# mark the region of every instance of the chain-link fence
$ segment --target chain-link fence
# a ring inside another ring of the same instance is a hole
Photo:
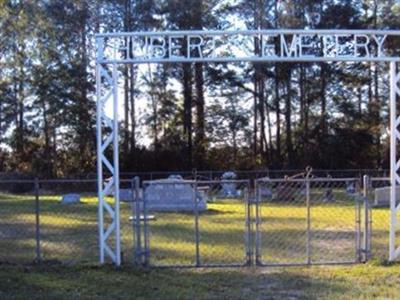
[[[0,250],[0,260],[10,262],[55,261],[67,263],[92,263],[98,261],[97,254],[98,245],[97,240],[97,206],[96,181],[52,180],[28,180],[24,181],[0,181],[0,188]]]
[[[0,182],[0,260],[14,263],[25,263],[35,261],[39,256],[39,248],[36,242],[38,239],[38,195],[35,191],[35,182],[31,180],[18,181],[7,180]]]
[[[160,179],[178,175],[187,180],[220,180],[226,171],[220,170],[197,170],[187,171],[178,170],[174,171],[134,172],[120,172],[121,177],[126,179],[135,177],[136,176],[141,178],[141,180],[148,181]],[[390,170],[384,169],[343,169],[339,170],[335,169],[313,169],[313,175],[317,177],[348,178],[352,177],[361,179],[365,175],[372,177],[386,177],[390,175]],[[289,169],[285,170],[265,169],[261,169],[257,170],[232,170],[237,175],[236,179],[245,180],[257,180],[255,179],[266,177],[278,179],[287,176],[292,176],[304,172],[304,169]],[[96,174],[87,174],[92,178],[96,178]]]
[[[40,247],[41,247],[41,259],[48,261],[60,261],[66,263],[93,263],[98,261],[98,244],[97,237],[98,233],[97,220],[97,188],[96,181],[90,180],[44,180],[39,182]]]
[[[147,181],[121,180],[120,192],[121,202],[120,209],[121,247],[123,263],[146,264],[150,266],[242,266],[257,263],[261,265],[286,265],[357,262],[370,258],[386,259],[388,255],[389,233],[389,178],[367,177],[361,190],[360,178],[323,178],[232,180],[185,180],[178,177]],[[0,180],[0,262],[27,263],[34,261],[58,261],[64,263],[98,263],[98,223],[97,180],[80,180]]]

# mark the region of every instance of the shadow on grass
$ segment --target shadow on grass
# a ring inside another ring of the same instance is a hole
[[[1,265],[0,270],[0,296],[5,299],[12,298],[29,298],[33,296],[38,299],[45,298],[64,299],[85,298],[89,299],[96,298],[108,299],[112,298],[129,299],[246,299],[319,299],[323,296],[331,295],[339,298],[349,292],[354,292],[354,288],[343,281],[309,275],[298,270],[293,272],[282,269],[276,269],[271,273],[249,269],[177,270],[148,270],[129,267],[124,267],[117,270],[111,266],[99,267],[68,267],[56,265],[50,265],[39,267]]]

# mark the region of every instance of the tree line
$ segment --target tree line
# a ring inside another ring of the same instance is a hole
[[[208,63],[144,65],[119,65],[121,94],[120,147],[120,170],[127,171],[212,169],[299,168],[310,165],[316,168],[387,168],[389,138],[387,133],[389,88],[388,65],[384,63],[325,63]],[[43,1],[2,0],[0,4],[0,172],[15,171],[50,177],[94,172],[96,163],[96,109],[94,67],[95,48],[93,34],[98,32],[209,29],[221,30],[290,28],[303,29],[399,29],[399,6],[395,1],[361,0],[321,1],[303,0],[239,0],[235,1],[221,0],[55,0]]]

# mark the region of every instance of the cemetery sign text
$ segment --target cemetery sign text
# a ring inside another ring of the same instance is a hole
[[[400,61],[400,31],[386,30],[381,31],[369,30],[254,30],[252,31],[186,31],[152,32],[112,33],[96,35],[97,57],[99,63],[150,63],[173,62],[223,62],[246,61],[394,61]]]

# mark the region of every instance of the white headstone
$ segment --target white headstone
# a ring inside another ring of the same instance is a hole
[[[61,204],[73,204],[80,203],[80,196],[79,194],[75,194],[71,193],[72,194],[66,194],[62,196]]]
[[[133,200],[132,189],[120,189],[119,193],[120,201],[127,202],[132,202]]]

